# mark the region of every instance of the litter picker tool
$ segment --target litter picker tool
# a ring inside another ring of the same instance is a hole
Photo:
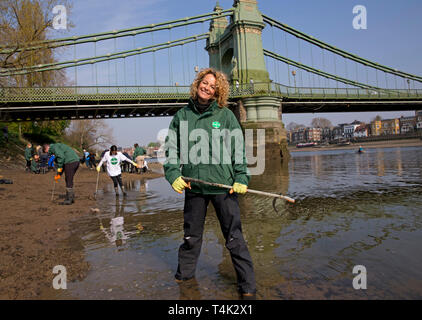
[[[273,203],[273,207],[276,212],[278,212],[278,211],[275,206],[276,200],[279,199],[283,199],[291,203],[295,203],[295,200],[289,197],[280,194],[270,193],[257,190],[249,189],[248,187],[247,192],[261,195],[265,196],[274,197]],[[216,183],[207,182],[202,180],[197,179],[188,177],[182,177],[183,180],[187,182],[194,182],[208,185],[222,188],[231,189],[232,189],[232,186]]]
[[[96,188],[94,195],[94,199],[96,200],[96,197],[98,188],[99,178],[99,172],[100,174],[99,170],[97,173]]]
[[[59,167],[57,175],[54,177],[53,186],[51,201],[53,201],[54,197],[55,186],[58,181],[61,177],[60,172],[61,174],[63,169],[61,169]]]
[[[51,200],[52,202],[54,198],[55,186],[57,182],[56,180],[53,180],[53,186],[51,198]]]

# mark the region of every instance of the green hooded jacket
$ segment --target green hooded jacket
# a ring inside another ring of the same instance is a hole
[[[189,104],[176,113],[170,124],[165,146],[166,158],[164,166],[165,177],[171,185],[180,176],[191,177],[209,182],[232,185],[236,182],[247,185],[250,179],[245,153],[243,132],[239,123],[232,111],[226,107],[220,108],[216,101],[212,102],[207,110],[201,114],[197,110],[194,102],[190,99]],[[228,193],[227,189],[196,183],[191,183],[191,192],[205,194],[221,194]]]
[[[39,163],[34,159],[32,159],[31,162],[31,168],[30,166],[31,172],[37,172],[39,169]]]
[[[64,164],[66,164],[74,162],[79,162],[80,159],[74,150],[68,146],[64,144],[60,143],[50,144],[49,154],[54,154],[56,158],[55,159],[58,168],[63,168]]]
[[[33,151],[32,147],[30,148],[26,147],[25,150],[25,160],[29,161],[30,160],[31,160]]]
[[[133,154],[133,158],[134,162],[137,156],[142,156],[146,154],[146,153],[145,149],[141,147],[137,147],[137,149],[136,147]]]

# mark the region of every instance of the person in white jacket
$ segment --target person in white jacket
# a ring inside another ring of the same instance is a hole
[[[119,185],[125,197],[127,194],[125,190],[122,182],[121,171],[121,162],[126,161],[131,163],[137,167],[137,164],[128,158],[120,152],[117,151],[117,148],[114,144],[110,149],[110,150],[106,152],[101,160],[97,166],[97,172],[100,172],[102,164],[106,163],[107,168],[107,172],[113,181],[116,195],[118,195],[118,187]]]

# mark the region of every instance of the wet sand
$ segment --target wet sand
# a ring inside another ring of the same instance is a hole
[[[83,247],[77,240],[70,226],[70,222],[83,216],[94,214],[96,203],[94,197],[97,175],[96,170],[90,170],[83,165],[79,167],[74,180],[75,204],[68,206],[58,204],[64,200],[65,190],[64,176],[55,187],[54,200],[51,202],[54,172],[50,171],[46,174],[31,174],[24,171],[23,166],[16,166],[3,161],[0,165],[0,178],[13,180],[13,184],[0,184],[0,199],[2,207],[0,218],[0,299],[37,299],[46,288],[51,288],[54,277],[53,267],[57,265],[67,265],[67,281],[81,280],[86,276],[89,266],[85,259]],[[161,164],[157,163],[148,163],[152,172],[137,174],[122,173],[123,182],[131,180],[156,178],[162,176],[160,172]],[[105,173],[101,172],[98,184],[111,183],[111,179]]]
[[[402,147],[422,146],[422,139],[404,139],[402,140],[378,141],[373,142],[351,143],[350,145],[344,146],[331,145],[318,147],[312,147],[298,148],[294,146],[289,146],[288,148],[290,152],[319,151],[345,150],[353,149],[357,150],[361,145],[364,149],[375,148]]]

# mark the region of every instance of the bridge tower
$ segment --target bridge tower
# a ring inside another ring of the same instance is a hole
[[[225,17],[214,19],[210,24],[210,36],[205,49],[209,52],[209,66],[224,72],[233,86],[243,87],[248,86],[257,89],[261,86],[268,88],[270,81],[269,75],[265,63],[262,40],[262,31],[265,26],[261,13],[258,8],[256,0],[233,0],[234,12],[229,22]],[[265,129],[266,142],[265,146],[266,152],[266,159],[284,157],[288,156],[286,133],[282,122],[281,99],[276,97],[264,96],[253,96],[237,100],[237,106],[234,110],[244,129]],[[217,1],[214,11],[219,12],[223,10]]]

